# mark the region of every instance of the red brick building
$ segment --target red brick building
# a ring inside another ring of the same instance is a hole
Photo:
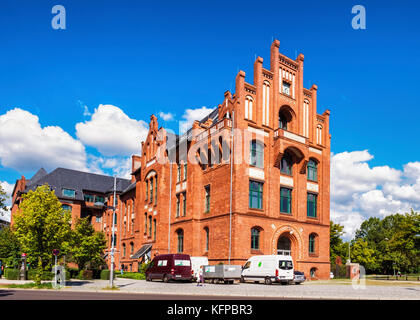
[[[279,52],[279,41],[275,40],[271,46],[270,69],[263,68],[263,59],[259,57],[255,60],[253,83],[245,81],[245,73],[241,70],[236,77],[235,94],[226,91],[220,105],[201,121],[195,121],[191,128],[181,136],[170,133],[159,127],[156,116],[151,116],[148,136],[141,146],[141,155],[132,156],[132,180],[121,182],[117,194],[117,212],[115,222],[115,262],[117,270],[123,265],[126,270],[136,271],[142,261],[158,253],[181,252],[196,256],[207,256],[211,264],[223,263],[242,264],[253,254],[291,254],[297,270],[304,271],[308,278],[328,279],[330,270],[329,258],[330,152],[329,111],[317,114],[317,85],[307,89],[303,87],[303,54],[293,61]],[[112,210],[101,210],[101,229],[105,232],[111,245]],[[103,192],[110,206],[113,202],[112,191]],[[15,188],[20,189],[18,180]]]
[[[245,82],[245,74],[242,70],[237,74],[235,93],[225,92],[223,102],[202,121],[195,121],[191,129],[181,136],[170,134],[163,128],[159,128],[156,116],[151,117],[149,133],[142,145],[140,156],[133,156],[133,177],[136,186],[128,195],[122,194],[122,212],[117,223],[123,225],[121,239],[121,261],[132,269],[137,269],[139,255],[151,247],[151,257],[157,253],[182,252],[195,256],[207,256],[210,263],[229,262],[242,265],[251,255],[264,254],[291,253],[297,268],[313,278],[329,278],[330,143],[328,110],[321,114],[317,114],[317,85],[307,89],[303,87],[303,54],[294,61],[279,53],[279,43],[276,39],[271,46],[270,70],[263,67],[263,59],[258,57],[254,65],[254,82]],[[166,162],[170,157],[172,164]]]

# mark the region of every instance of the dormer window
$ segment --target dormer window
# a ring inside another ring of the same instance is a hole
[[[67,189],[63,188],[62,191],[62,195],[66,197],[76,198],[75,197],[75,190],[71,189]]]

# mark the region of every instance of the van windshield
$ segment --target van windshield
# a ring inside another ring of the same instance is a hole
[[[190,266],[191,264],[190,260],[175,260],[175,266]]]
[[[293,265],[292,261],[279,261],[279,268],[283,270],[289,270],[293,269]]]

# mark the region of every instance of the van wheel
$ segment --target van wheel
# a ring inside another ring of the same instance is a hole
[[[265,279],[265,284],[267,285],[271,285],[272,283],[271,279],[268,277],[266,278]]]
[[[245,280],[243,276],[241,276],[240,281],[241,283],[245,283]]]
[[[169,279],[167,275],[164,275],[163,280],[164,283],[168,283],[169,281]]]

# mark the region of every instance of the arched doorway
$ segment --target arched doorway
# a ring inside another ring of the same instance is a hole
[[[285,236],[281,236],[278,238],[277,245],[277,254],[280,255],[291,255],[291,242],[289,237]]]

